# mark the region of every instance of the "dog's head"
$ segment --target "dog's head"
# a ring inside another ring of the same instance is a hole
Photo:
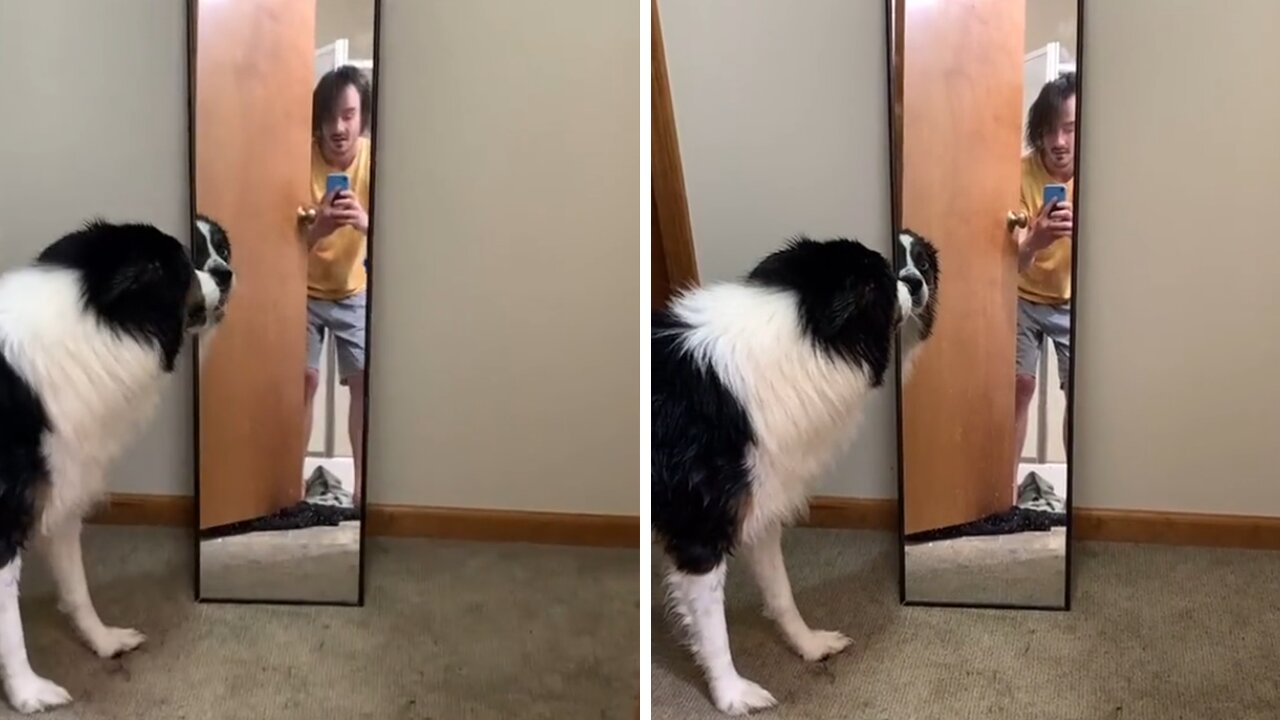
[[[202,334],[214,329],[225,316],[227,304],[236,279],[231,266],[231,247],[225,230],[215,221],[205,215],[197,215],[194,224],[192,238],[192,262],[195,272],[195,279],[188,297],[187,312],[187,328],[189,333]]]
[[[862,366],[875,385],[880,384],[890,359],[894,332],[901,320],[898,304],[897,284],[889,261],[881,254],[856,241],[842,238],[820,241],[799,237],[760,262],[748,276],[749,281],[790,291],[797,296],[799,317],[803,329],[820,348]]]
[[[187,251],[178,239],[146,223],[114,223],[96,218],[79,229],[65,235],[44,249],[36,259],[37,266],[65,269],[75,273],[81,284],[84,307],[104,325],[123,336],[154,345],[160,353],[164,370],[170,372],[190,325],[198,292],[199,282]]]
[[[899,235],[899,242],[902,248],[902,262],[898,272],[899,294],[903,318],[918,320],[924,338],[931,334],[936,317],[939,271],[938,253],[932,243],[922,236],[908,229],[903,229]]]
[[[905,367],[909,371],[919,346],[932,335],[938,312],[940,268],[937,250],[928,239],[908,229],[903,229],[898,237],[901,248],[900,265],[897,275],[900,312],[903,320],[903,346]]]

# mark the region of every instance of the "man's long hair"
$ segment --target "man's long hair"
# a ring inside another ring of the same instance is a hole
[[[334,116],[337,112],[338,99],[349,85],[356,89],[360,99],[361,135],[368,134],[372,112],[372,87],[370,81],[360,69],[351,65],[344,65],[328,72],[319,80],[313,92],[312,121],[313,138],[321,135],[324,121]]]
[[[1072,71],[1064,74],[1044,85],[1029,110],[1026,127],[1026,144],[1037,151],[1044,150],[1044,137],[1057,121],[1063,106],[1068,100],[1076,95],[1076,73]]]

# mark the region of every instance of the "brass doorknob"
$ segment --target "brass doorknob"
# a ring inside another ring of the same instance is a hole
[[[1026,228],[1029,222],[1027,213],[1020,211],[1011,211],[1007,213],[1006,223],[1007,229],[1011,232],[1016,228]]]
[[[317,212],[315,208],[305,208],[300,206],[297,210],[297,219],[299,223],[310,224],[314,222],[316,218]]]

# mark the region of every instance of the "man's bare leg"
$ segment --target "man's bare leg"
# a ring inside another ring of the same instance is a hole
[[[350,376],[347,380],[350,393],[348,419],[348,428],[354,459],[354,477],[353,504],[355,508],[360,508],[363,486],[363,458],[364,452],[363,441],[365,378],[363,371]]]
[[[1028,430],[1028,420],[1031,401],[1036,389],[1036,377],[1019,374],[1015,376],[1015,442],[1013,464],[1013,486],[1016,500],[1016,489],[1019,483],[1018,472],[1023,447],[1024,447]]]

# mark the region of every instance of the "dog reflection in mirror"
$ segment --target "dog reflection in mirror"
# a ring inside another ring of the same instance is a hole
[[[235,278],[231,263],[231,247],[225,230],[216,222],[204,215],[197,215],[192,238],[192,259],[198,282],[189,300],[188,328],[191,333],[201,336],[197,341],[202,361],[210,344],[214,330],[224,317]]]
[[[36,674],[28,661],[18,601],[23,554],[31,545],[44,552],[57,586],[58,604],[85,643],[99,656],[109,657],[132,650],[146,639],[138,630],[104,625],[91,600],[81,553],[82,519],[105,497],[107,469],[152,415],[187,337],[208,335],[223,319],[232,282],[225,234],[212,220],[202,218],[193,237],[196,252],[189,254],[179,240],[149,225],[95,221],[47,246],[33,262],[0,275],[0,672],[8,702],[21,713],[32,713],[67,703],[71,697],[62,687]]]
[[[932,335],[937,316],[940,271],[937,250],[927,239],[908,229],[904,229],[899,235],[899,243],[902,249],[902,265],[898,271],[899,291],[906,294],[904,305],[909,303],[912,309],[903,323],[900,335],[900,345],[902,354],[901,375],[904,382],[909,379],[920,351],[924,344]]]
[[[803,515],[820,476],[851,443],[868,393],[884,384],[899,329],[908,329],[911,358],[932,332],[937,300],[937,254],[923,237],[903,232],[907,261],[896,274],[887,258],[855,241],[798,239],[762,260],[745,279],[686,291],[652,317],[652,513],[654,536],[669,563],[665,578],[669,608],[682,627],[695,660],[704,673],[714,705],[725,714],[740,715],[776,704],[771,692],[738,674],[731,656],[723,601],[728,557],[741,553],[761,589],[766,614],[774,620],[788,645],[805,660],[818,661],[846,649],[852,639],[837,631],[811,629],[795,604],[781,549],[781,529]]]

